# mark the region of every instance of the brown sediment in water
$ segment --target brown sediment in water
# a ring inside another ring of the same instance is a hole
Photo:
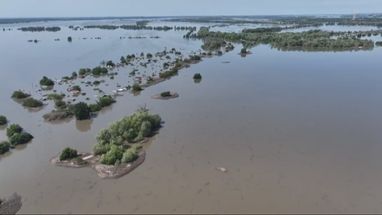
[[[69,160],[62,161],[59,159],[60,155],[58,155],[51,159],[50,162],[55,165],[60,167],[73,168],[79,168],[90,167],[96,171],[98,176],[105,179],[110,178],[108,179],[113,179],[119,178],[131,172],[144,162],[147,153],[143,150],[139,152],[137,159],[131,162],[127,163],[123,163],[116,165],[105,165],[100,163],[101,156],[97,156],[93,154],[89,153],[82,153],[76,158]]]
[[[128,163],[124,163],[117,165],[106,165],[98,163],[94,165],[92,165],[92,168],[96,171],[98,176],[102,178],[118,178],[123,176],[131,172],[132,171],[144,162],[146,155],[145,151],[141,151],[138,156],[138,157],[135,161]]]
[[[89,158],[93,158],[94,156],[93,157],[91,153],[80,153],[78,157],[70,160],[65,160],[61,161],[60,159],[60,155],[55,156],[55,157],[50,160],[51,163],[57,166],[63,167],[76,168],[80,168],[88,166],[91,164],[91,160],[89,160]]]
[[[43,115],[44,120],[49,121],[47,122],[61,121],[68,120],[66,119],[71,119],[73,116],[73,114],[68,111],[64,110],[54,110],[49,113]]]

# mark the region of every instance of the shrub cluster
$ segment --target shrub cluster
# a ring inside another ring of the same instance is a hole
[[[4,141],[0,142],[0,154],[3,154],[9,151],[10,149],[10,143],[7,141]]]
[[[76,150],[69,148],[65,148],[60,155],[60,161],[69,160],[74,159],[72,158],[77,158],[78,156],[78,154]]]
[[[86,103],[82,102],[80,102],[78,103],[73,105],[69,108],[72,113],[73,113],[77,120],[85,120],[90,119],[91,115],[91,112],[89,107]]]
[[[170,91],[166,91],[161,93],[161,97],[170,97],[171,96],[171,92]]]
[[[29,142],[33,139],[33,136],[30,134],[26,132],[24,132],[22,127],[17,124],[12,124],[7,128],[6,133],[9,139],[10,144],[13,146],[21,144],[25,144]]]
[[[193,79],[199,80],[203,78],[202,77],[200,73],[196,73],[195,75],[194,73]]]
[[[5,125],[9,122],[8,121],[6,117],[2,115],[0,115],[0,126]]]
[[[109,165],[113,165],[117,162],[130,162],[136,159],[138,155],[137,149],[133,147],[126,149],[128,143],[134,143],[142,140],[146,137],[151,136],[160,126],[161,122],[161,118],[157,115],[153,115],[149,113],[147,109],[140,109],[132,115],[124,118],[114,123],[108,128],[101,131],[100,132],[97,137],[97,141],[98,143],[94,146],[93,150],[96,155],[102,155],[101,159],[101,163]]]
[[[25,107],[27,107],[34,108],[43,106],[43,102],[40,101],[30,97],[28,98],[27,98],[23,101],[22,105]]]
[[[24,99],[30,97],[30,94],[24,93],[23,91],[19,90],[15,91],[14,91],[11,97],[17,99]]]
[[[47,95],[47,99],[52,100],[62,100],[65,96],[65,94],[62,94],[52,93]]]
[[[178,70],[174,68],[174,69],[169,70],[161,73],[159,75],[160,78],[165,78],[163,79],[169,78],[178,74]]]
[[[141,86],[140,85],[136,83],[136,85],[135,83],[132,87],[132,91],[135,92],[139,92],[143,90]]]
[[[43,76],[43,77],[40,81],[40,85],[43,86],[54,86],[54,81],[50,79],[45,76]]]
[[[92,74],[95,76],[106,75],[108,72],[107,68],[103,67],[96,67],[92,69]]]

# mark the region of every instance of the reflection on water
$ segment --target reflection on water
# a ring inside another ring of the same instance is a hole
[[[81,132],[86,132],[90,130],[91,129],[91,125],[93,122],[92,118],[91,120],[81,120],[83,121],[76,120],[76,122],[75,122],[77,130]]]
[[[382,75],[380,71],[381,47],[371,51],[347,52],[282,52],[258,45],[247,58],[241,58],[239,45],[233,52],[219,57],[209,58],[180,72],[178,76],[142,91],[139,96],[128,94],[117,98],[117,103],[93,120],[79,122],[74,119],[60,124],[45,123],[42,117],[44,111],[33,113],[27,111],[9,98],[13,89],[32,87],[43,75],[60,76],[80,67],[96,64],[102,59],[118,59],[122,53],[128,53],[140,50],[163,50],[164,46],[186,46],[190,49],[198,49],[199,42],[183,40],[173,32],[160,32],[162,40],[150,41],[122,41],[113,39],[119,31],[87,31],[80,34],[96,33],[111,39],[100,42],[75,41],[71,44],[47,42],[52,37],[50,33],[0,33],[0,46],[11,50],[6,53],[0,52],[1,63],[4,68],[1,73],[7,81],[1,86],[0,99],[7,102],[0,103],[0,113],[6,115],[12,123],[18,123],[35,136],[33,142],[0,158],[0,195],[8,196],[15,192],[23,197],[23,206],[20,213],[190,213],[348,213],[377,213],[382,211],[381,163],[382,143],[382,114]],[[129,175],[116,180],[102,180],[90,169],[73,169],[59,168],[49,164],[49,160],[66,147],[73,147],[82,152],[91,151],[99,130],[128,115],[144,104],[154,113],[160,114],[165,123],[159,133],[147,148],[146,161]],[[165,101],[155,100],[151,96],[167,90],[174,91],[181,95],[178,99]],[[45,37],[37,46],[23,42],[26,38]],[[194,73],[200,73],[204,79],[198,85],[192,81]],[[67,37],[67,32],[63,31],[53,35]],[[227,168],[227,172],[216,171],[218,167]],[[0,138],[5,138],[4,130],[0,130]],[[126,32],[126,34],[140,34],[137,32]]]

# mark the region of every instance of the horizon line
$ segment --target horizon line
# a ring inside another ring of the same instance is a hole
[[[282,16],[321,16],[326,15],[324,16],[335,15],[355,15],[353,14],[360,15],[382,15],[382,12],[374,12],[372,13],[319,13],[313,14],[315,13],[309,14],[270,14],[248,15],[218,15],[220,14],[212,15],[163,15],[149,16],[145,15],[139,16],[59,16],[55,17],[51,16],[31,17],[0,17],[0,19],[74,19],[95,18],[154,18],[175,17],[261,17]]]

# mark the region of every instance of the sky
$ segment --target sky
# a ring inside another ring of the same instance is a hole
[[[373,13],[382,13],[382,0],[0,0],[0,17],[9,17],[13,18],[18,17],[87,17],[106,16],[110,17],[117,16],[175,16],[224,15],[283,15],[334,14]]]

